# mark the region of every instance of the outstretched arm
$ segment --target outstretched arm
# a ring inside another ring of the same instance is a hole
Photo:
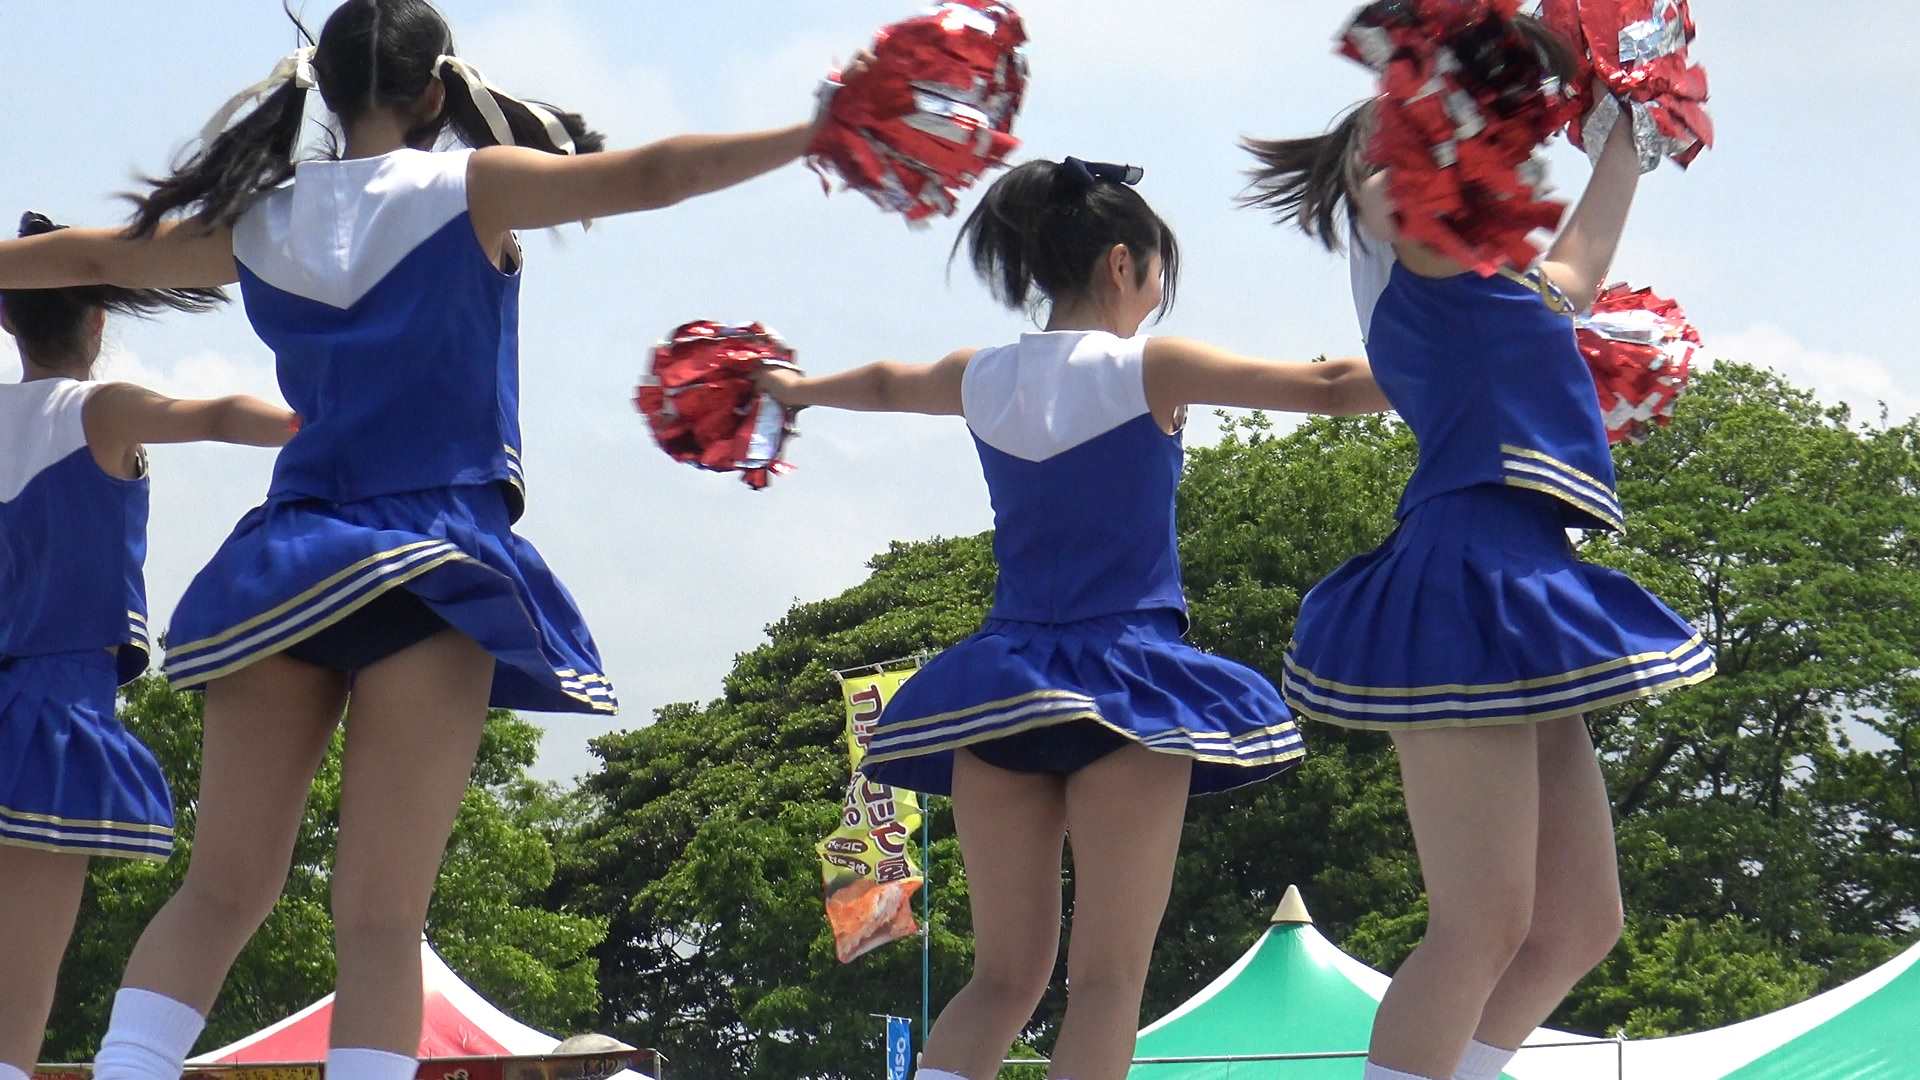
[[[814,130],[809,123],[786,128],[745,134],[676,136],[636,149],[567,156],[516,147],[490,147],[473,153],[468,172],[468,198],[476,233],[489,236],[665,207],[742,183],[791,162],[805,152]]]
[[[1549,279],[1565,293],[1579,312],[1591,308],[1617,251],[1641,172],[1629,122],[1623,118],[1611,131],[1580,202],[1545,257],[1541,267]]]
[[[782,403],[792,406],[814,405],[851,410],[918,413],[936,415],[962,415],[962,378],[975,350],[967,349],[954,352],[934,364],[912,364],[884,361],[828,376],[808,378],[786,369],[769,368],[757,376],[760,386]]]
[[[116,383],[99,387],[87,400],[83,417],[88,442],[98,460],[109,462],[121,460],[129,450],[140,445],[207,441],[276,448],[289,442],[298,428],[296,415],[284,408],[246,395],[203,400],[176,400],[132,384]]]
[[[1380,390],[1365,359],[1351,358],[1312,362],[1266,360],[1244,357],[1195,340],[1154,337],[1146,345],[1144,378],[1149,406],[1156,417],[1171,417],[1178,408],[1189,405],[1213,405],[1335,415],[1385,411],[1392,407]]]
[[[132,289],[209,288],[231,284],[239,280],[230,230],[223,228],[209,230],[178,221],[162,224],[152,236],[130,240],[120,229],[68,228],[16,240],[0,240],[0,289],[43,289],[109,285]]]

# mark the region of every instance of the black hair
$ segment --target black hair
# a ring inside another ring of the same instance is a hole
[[[36,361],[78,351],[85,317],[94,309],[143,316],[165,311],[204,312],[227,300],[226,294],[218,288],[149,290],[97,285],[56,289],[0,290],[0,302],[24,357]],[[21,218],[19,236],[28,237],[64,229],[40,213],[29,212]]]
[[[345,127],[375,108],[414,102],[438,76],[447,89],[443,112],[406,135],[409,146],[428,147],[449,131],[462,143],[478,148],[498,143],[465,80],[437,59],[454,54],[451,27],[428,0],[349,0],[331,13],[316,40],[290,8],[285,9],[304,39],[314,44],[313,72],[322,100]],[[152,180],[149,193],[132,197],[137,207],[129,231],[135,237],[150,235],[167,215],[184,210],[193,222],[210,228],[234,224],[258,194],[290,179],[304,119],[306,91],[291,80],[276,88],[248,114],[201,147],[168,177]],[[539,116],[521,101],[501,94],[493,95],[517,145],[562,153]],[[553,113],[571,139],[575,153],[597,152],[604,147],[604,136],[588,129],[581,115],[541,105]]]
[[[1340,248],[1340,217],[1352,218],[1357,188],[1378,168],[1366,160],[1365,149],[1371,133],[1376,98],[1347,109],[1322,135],[1289,139],[1243,139],[1240,144],[1258,160],[1250,172],[1250,188],[1239,200],[1244,207],[1273,211],[1282,222],[1291,222],[1333,251]],[[1536,16],[1513,15],[1510,25],[1538,55],[1542,75],[1565,81],[1577,77],[1578,58],[1569,44]],[[1465,56],[1462,62],[1472,70],[1480,57]],[[1470,48],[1489,44],[1483,38],[1462,43]]]
[[[1151,254],[1161,254],[1164,298],[1157,314],[1164,315],[1174,304],[1180,267],[1179,249],[1173,231],[1134,189],[1124,182],[1091,176],[1084,165],[1077,169],[1063,163],[1037,159],[1016,167],[994,182],[963,225],[949,259],[966,246],[972,266],[999,301],[1016,310],[1033,310],[1041,302],[1056,302],[1084,294],[1091,285],[1097,264],[1115,244],[1124,244],[1136,260],[1140,285],[1144,284]]]

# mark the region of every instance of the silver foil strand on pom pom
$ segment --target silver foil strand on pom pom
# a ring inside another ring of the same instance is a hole
[[[1657,7],[1650,18],[1629,24],[1622,28],[1619,38],[1619,55],[1622,66],[1637,65],[1680,52],[1687,44],[1685,24],[1676,5],[1669,0]]]

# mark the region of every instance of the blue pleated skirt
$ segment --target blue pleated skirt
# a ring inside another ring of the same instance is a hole
[[[1528,723],[1581,713],[1704,681],[1715,672],[1715,656],[1695,628],[1624,574],[1582,561],[1573,554],[1559,503],[1534,491],[1482,485],[1438,496],[1414,506],[1382,548],[1350,560],[1312,590],[1303,602],[1283,679],[1285,697],[1297,714],[1346,728],[1394,730]]]
[[[173,841],[173,803],[162,771],[148,748],[124,728],[116,718],[117,677],[115,657],[104,650],[0,660],[0,844],[64,853],[163,861],[171,855]]]
[[[1149,749],[1193,759],[1192,794],[1207,794],[1267,779],[1293,766],[1307,752],[1284,701],[1265,677],[1242,665],[1197,650],[1182,640],[1184,621],[1177,611],[1138,612],[1058,624],[989,619],[977,634],[941,653],[899,688],[877,723],[862,770],[875,781],[931,794],[951,794],[954,751],[1036,731],[1092,723]]]
[[[163,668],[175,688],[197,688],[306,640],[352,615],[391,589],[408,589],[437,616],[481,645],[497,660],[490,704],[494,707],[549,712],[614,713],[614,690],[602,672],[598,650],[574,601],[531,544],[512,533],[506,497],[496,484],[407,493],[341,504],[302,499],[272,500],[249,513],[190,585],[175,611]]]

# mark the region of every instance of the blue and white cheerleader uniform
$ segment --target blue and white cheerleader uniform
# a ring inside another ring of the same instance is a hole
[[[64,853],[164,860],[172,851],[173,801],[154,755],[116,720],[117,687],[145,671],[149,651],[143,570],[149,502],[148,481],[116,478],[100,469],[86,441],[82,410],[97,385],[64,378],[0,386],[0,844]]]
[[[1346,562],[1304,598],[1282,682],[1287,700],[1298,714],[1343,727],[1390,730],[1526,723],[1586,712],[1703,681],[1715,672],[1714,654],[1697,630],[1624,574],[1582,561],[1573,552],[1566,529],[1620,530],[1625,522],[1591,374],[1578,353],[1565,299],[1536,275],[1421,277],[1396,262],[1389,245],[1355,236],[1353,273],[1355,297],[1374,377],[1419,441],[1420,459],[1397,510],[1398,528],[1381,548]]]
[[[294,179],[253,204],[233,229],[245,308],[256,332],[275,353],[281,392],[302,419],[301,430],[279,455],[266,503],[249,513],[186,591],[170,627],[164,669],[174,686],[194,689],[277,653],[351,673],[449,626],[474,639],[496,659],[491,705],[536,711],[612,713],[617,706],[595,645],[573,600],[529,544],[511,532],[525,495],[517,401],[519,273],[499,270],[473,233],[465,183],[470,153],[402,150],[373,158],[300,163]]]
[[[1177,550],[1174,501],[1183,461],[1181,437],[1165,433],[1147,405],[1143,377],[1144,336],[1125,340],[1104,332],[1026,333],[1018,344],[978,352],[963,378],[963,410],[976,444],[995,513],[994,547],[999,573],[994,604],[980,632],[937,656],[898,690],[877,724],[862,770],[876,781],[934,794],[951,793],[953,753],[963,748],[993,765],[1014,771],[1067,774],[1129,743],[1193,759],[1192,793],[1220,791],[1277,775],[1305,756],[1304,744],[1279,693],[1258,672],[1184,644],[1188,621]]]

